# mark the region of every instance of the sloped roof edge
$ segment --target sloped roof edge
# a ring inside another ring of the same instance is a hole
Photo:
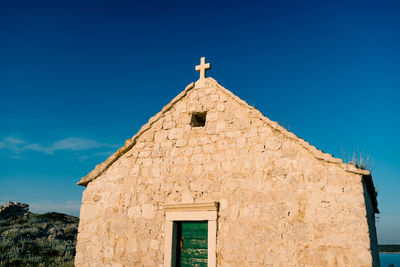
[[[131,149],[136,143],[137,138],[152,126],[152,124],[159,120],[164,113],[171,109],[174,105],[176,103],[186,95],[188,91],[195,87],[195,82],[191,82],[188,86],[186,86],[185,90],[176,96],[172,101],[162,108],[162,110],[152,117],[151,117],[147,123],[143,125],[139,131],[131,138],[125,141],[125,144],[107,159],[103,163],[99,164],[76,184],[80,185],[85,186],[91,181],[95,179],[100,175],[119,158]]]
[[[318,149],[314,146],[290,132],[276,122],[269,119],[257,109],[251,106],[218,83],[215,79],[208,77],[206,79],[223,92],[241,105],[242,105],[251,110],[256,114],[268,125],[274,129],[282,133],[284,136],[297,142],[304,148],[310,152],[317,159],[340,165],[346,171],[362,175],[371,175],[369,171],[358,168],[352,164],[344,163],[341,159],[333,157],[333,156]],[[161,118],[164,113],[168,111],[181,99],[186,96],[191,89],[196,88],[196,83],[192,82],[186,88],[164,107],[144,125],[141,128],[132,138],[126,140],[125,144],[107,159],[103,163],[99,164],[76,184],[86,186],[91,181],[95,179],[105,171],[116,161],[133,147],[136,143],[137,138],[141,136],[146,131],[157,121]]]
[[[289,139],[296,141],[300,144],[314,156],[318,159],[326,161],[331,163],[340,164],[341,167],[347,171],[350,172],[363,175],[370,175],[370,171],[366,170],[360,169],[353,165],[354,164],[344,163],[341,159],[333,157],[331,154],[323,152],[303,139],[297,137],[294,133],[290,132],[278,123],[269,119],[269,118],[264,115],[257,109],[253,107],[243,100],[219,84],[216,80],[212,78],[207,78],[213,81],[214,85],[224,92],[240,104],[250,109],[254,112],[259,115],[259,117],[271,127],[276,130],[280,132]]]

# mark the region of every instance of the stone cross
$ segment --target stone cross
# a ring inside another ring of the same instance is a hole
[[[200,76],[199,80],[202,80],[206,78],[206,70],[212,69],[211,68],[211,67],[210,63],[205,63],[205,57],[201,57],[201,62],[199,66],[198,64],[195,68],[196,71],[199,72],[200,72]]]

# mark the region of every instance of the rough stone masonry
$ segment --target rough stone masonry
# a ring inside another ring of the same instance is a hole
[[[77,183],[87,187],[83,194],[75,262],[76,266],[170,266],[164,261],[166,241],[164,204],[200,203],[213,201],[219,203],[216,238],[216,266],[379,266],[374,214],[378,212],[375,191],[370,173],[320,151],[269,119],[224,88],[213,79],[203,75],[196,83],[192,83],[157,114],[116,152]],[[192,127],[193,114],[206,113],[204,127]]]

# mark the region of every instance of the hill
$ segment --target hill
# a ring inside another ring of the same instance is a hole
[[[388,245],[379,245],[379,252],[394,253],[400,253],[400,245],[390,244],[386,244]]]
[[[65,214],[53,212],[44,214],[36,214],[29,212],[29,205],[16,202],[8,202],[4,206],[0,206],[0,266],[73,266],[75,251],[76,240],[79,218]]]

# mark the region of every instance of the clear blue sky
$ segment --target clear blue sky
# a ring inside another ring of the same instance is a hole
[[[228,89],[315,146],[338,157],[359,151],[373,159],[373,177],[379,193],[378,200],[381,213],[378,225],[379,243],[400,243],[400,144],[399,140],[400,120],[400,3],[396,1],[185,1],[178,2],[168,1],[69,1],[0,1],[0,205],[9,200],[31,203],[31,211],[42,212],[54,210],[77,215],[83,189],[75,183],[136,133],[142,125],[199,75],[193,70],[201,56],[206,56],[214,68],[208,73]]]

